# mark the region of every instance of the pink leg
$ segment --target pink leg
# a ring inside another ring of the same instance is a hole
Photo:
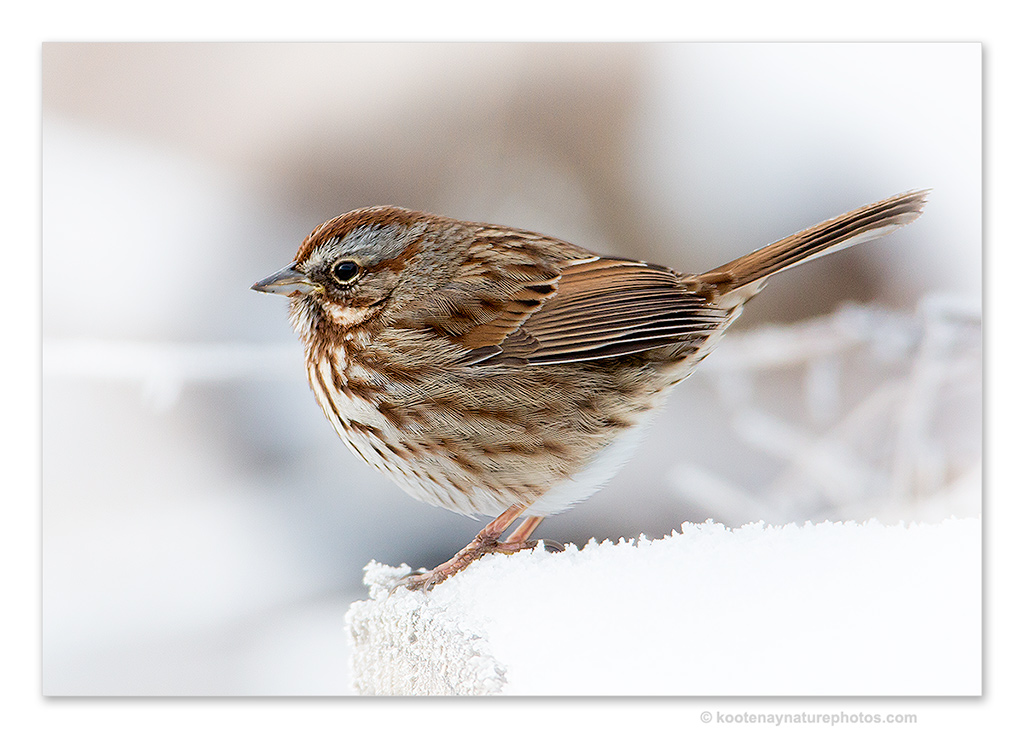
[[[543,516],[528,516],[520,525],[506,540],[506,543],[514,544],[526,542],[543,519]]]
[[[536,545],[535,541],[516,540],[504,543],[499,543],[499,538],[524,511],[526,507],[514,505],[497,517],[475,536],[472,542],[448,561],[427,572],[411,575],[403,579],[403,583],[409,590],[424,589],[429,590],[449,577],[462,570],[484,555],[491,552],[512,553],[525,548],[531,548]],[[529,526],[524,538],[539,524],[540,518],[530,525],[534,518],[528,518],[512,536],[518,535],[520,531]]]

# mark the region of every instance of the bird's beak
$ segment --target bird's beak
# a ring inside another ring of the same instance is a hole
[[[296,269],[296,263],[294,262],[283,269],[253,284],[251,288],[256,291],[286,295],[303,294],[309,294],[315,290],[315,284],[308,279],[306,275]]]

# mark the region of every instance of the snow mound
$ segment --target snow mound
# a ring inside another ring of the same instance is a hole
[[[361,694],[438,695],[975,695],[981,692],[981,523],[976,518],[938,523],[885,526],[876,522],[767,526],[761,523],[730,529],[716,523],[686,524],[665,539],[591,543],[556,554],[542,550],[482,559],[427,594],[392,588],[408,570],[370,562],[365,571],[371,599],[354,603],[347,614],[355,689]]]
[[[371,562],[366,568],[365,582],[370,586],[372,600],[353,603],[346,616],[351,642],[359,645],[352,657],[354,687],[359,694],[370,695],[488,695],[500,693],[505,685],[504,668],[489,654],[483,636],[444,609],[431,608],[425,595],[403,589],[397,596],[388,596],[388,591],[398,583],[398,579],[411,571],[409,567],[394,568]]]

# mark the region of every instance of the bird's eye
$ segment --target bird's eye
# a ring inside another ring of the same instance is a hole
[[[351,260],[341,260],[334,264],[332,268],[332,274],[336,281],[343,285],[349,285],[353,283],[359,275],[361,271],[359,264]]]

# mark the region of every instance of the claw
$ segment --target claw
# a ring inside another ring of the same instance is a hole
[[[434,583],[429,584],[429,586],[424,587],[433,571],[422,567],[400,577],[399,577],[389,589],[389,595],[393,594],[399,589],[404,587],[413,590],[421,589],[425,588],[427,592],[434,587]]]
[[[565,545],[559,542],[539,538],[538,543],[542,545],[547,552],[554,553],[563,553],[566,549]]]
[[[391,594],[402,586],[411,591],[423,590],[424,591],[430,591],[439,583],[444,580],[448,576],[439,576],[436,570],[421,570],[416,573],[411,573],[401,578],[391,590]]]

